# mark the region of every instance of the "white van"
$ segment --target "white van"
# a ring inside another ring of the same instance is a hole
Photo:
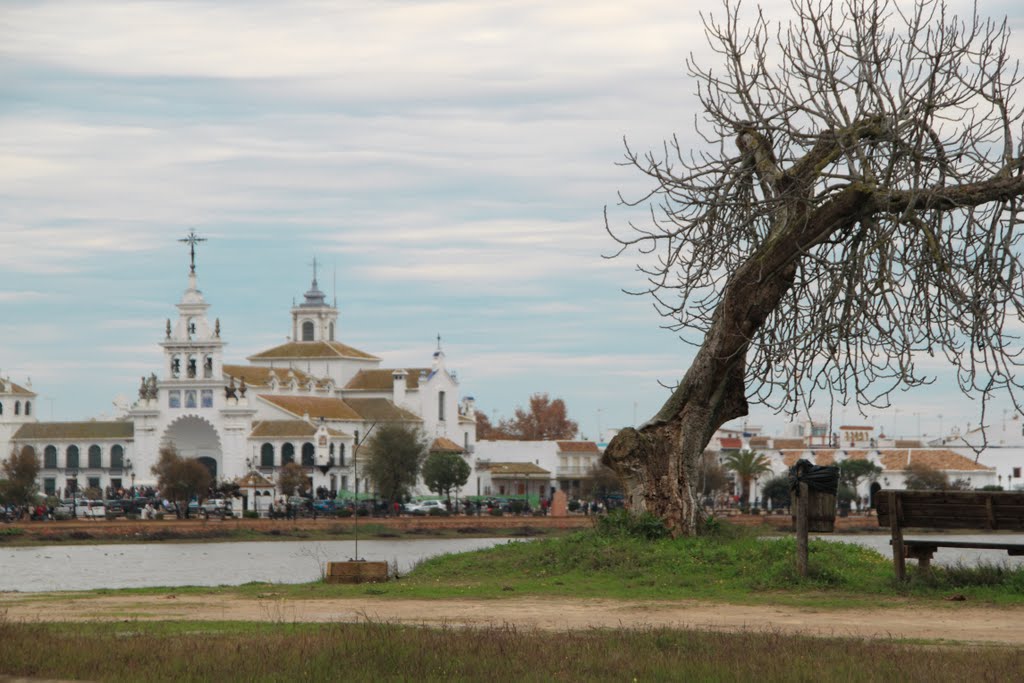
[[[76,507],[76,516],[81,519],[104,519],[106,515],[105,505],[103,501],[99,500],[78,500]]]

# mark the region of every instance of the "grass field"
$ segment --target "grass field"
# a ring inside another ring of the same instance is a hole
[[[1024,667],[1024,651],[995,647],[953,647],[851,639],[817,639],[768,633],[721,634],[695,631],[587,631],[556,634],[502,629],[431,629],[380,624],[289,625],[285,624],[195,624],[183,622],[79,625],[15,625],[0,622],[0,674],[85,679],[100,681],[279,681],[283,680],[554,681],[792,681],[831,680],[854,681],[918,681],[1017,680]]]
[[[340,624],[168,622],[142,623],[126,615],[124,623],[16,624],[0,618],[0,674],[98,680],[242,681],[311,680],[445,680],[792,681],[796,680],[911,681],[1019,680],[1024,654],[1019,648],[786,635],[779,632],[719,633],[667,629],[536,632],[513,628],[433,629],[378,623]],[[803,579],[794,572],[794,541],[790,538],[759,538],[756,532],[728,527],[695,539],[648,538],[646,528],[609,524],[603,528],[428,560],[397,581],[369,586],[250,584],[242,587],[173,589],[175,593],[234,593],[254,597],[268,592],[287,598],[368,597],[374,599],[455,597],[486,600],[525,595],[665,600],[694,599],[727,603],[804,605],[823,609],[872,608],[884,619],[884,607],[891,604],[945,606],[951,593],[963,596],[974,606],[992,605],[994,618],[1003,606],[1024,604],[1024,572],[996,564],[974,568],[935,568],[929,576],[913,574],[906,585],[895,581],[890,560],[860,546],[812,541],[809,578]],[[68,596],[25,596],[45,609],[45,601]],[[158,588],[123,593],[160,593]],[[108,596],[122,591],[97,591]]]

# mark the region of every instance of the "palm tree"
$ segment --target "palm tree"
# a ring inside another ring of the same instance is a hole
[[[741,506],[746,507],[748,503],[751,479],[761,474],[771,471],[771,465],[767,457],[749,450],[744,449],[726,455],[723,462],[725,468],[734,472],[739,478],[741,482]]]

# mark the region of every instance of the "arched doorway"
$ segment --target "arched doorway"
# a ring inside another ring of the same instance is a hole
[[[179,456],[196,459],[203,463],[215,478],[220,470],[219,464],[222,457],[219,435],[211,423],[197,416],[185,416],[180,418],[167,427],[163,435],[163,442],[173,445]]]
[[[216,481],[217,475],[217,461],[209,456],[202,456],[198,458],[199,462],[205,466],[210,473],[212,479]]]
[[[873,510],[876,506],[876,495],[882,488],[880,484],[874,481],[870,486],[869,490],[870,496],[870,506]]]

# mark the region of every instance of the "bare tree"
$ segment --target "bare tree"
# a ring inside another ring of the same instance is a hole
[[[1020,345],[1003,333],[1004,320],[1024,314],[1017,211],[1023,193],[1019,65],[1008,56],[1010,34],[1006,23],[951,17],[941,0],[845,0],[790,0],[794,19],[778,27],[759,11],[744,28],[738,6],[726,0],[722,16],[703,15],[706,37],[724,64],[714,69],[687,61],[704,112],[696,124],[707,145],[687,153],[675,138],[659,154],[627,152],[626,162],[654,181],[649,194],[624,204],[645,207],[649,221],[612,234],[624,253],[638,253],[649,285],[637,294],[650,294],[668,326],[698,348],[691,366],[657,415],[638,430],[624,429],[606,450],[606,461],[623,478],[632,506],[661,515],[674,535],[696,533],[697,471],[703,449],[719,425],[748,413],[748,399],[789,413],[809,409],[816,396],[884,408],[893,389],[932,382],[918,364],[921,358],[941,354],[956,368],[961,390],[986,402],[993,391],[1008,390],[1015,403]]]

